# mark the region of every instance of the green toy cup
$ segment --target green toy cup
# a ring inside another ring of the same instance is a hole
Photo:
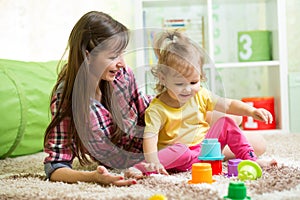
[[[251,198],[247,196],[247,190],[245,185],[244,182],[230,182],[228,189],[228,195],[223,197],[225,198],[224,199],[238,200],[242,200],[251,199]]]

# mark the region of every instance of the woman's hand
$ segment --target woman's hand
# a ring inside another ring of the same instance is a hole
[[[262,121],[266,123],[267,124],[269,124],[273,122],[273,117],[271,113],[267,110],[263,108],[257,108],[259,109],[254,109],[252,115],[252,116],[254,119]]]
[[[148,170],[146,171],[152,172],[153,172],[153,171],[158,173],[160,174],[169,175],[165,168],[164,167],[160,162],[149,162],[151,163],[146,162],[148,163],[143,163],[143,166]]]
[[[137,183],[135,179],[124,180],[124,177],[120,175],[113,175],[109,173],[107,169],[103,166],[99,166],[98,165],[97,170],[93,171],[94,175],[95,181],[96,182],[103,185],[107,185],[112,184],[118,186],[128,186]]]

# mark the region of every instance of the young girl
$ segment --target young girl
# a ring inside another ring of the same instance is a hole
[[[208,90],[201,86],[201,82],[206,80],[203,68],[205,61],[205,53],[201,48],[180,32],[175,31],[173,32],[164,32],[154,42],[155,53],[158,58],[158,65],[153,70],[154,74],[158,79],[158,83],[156,89],[159,93],[152,101],[146,111],[145,118],[146,126],[144,132],[144,141],[143,145],[145,161],[135,165],[126,173],[129,176],[141,177],[141,173],[154,172],[162,173],[167,175],[169,170],[183,171],[190,170],[193,163],[199,162],[198,158],[201,148],[201,143],[204,138],[218,138],[222,149],[227,145],[237,158],[255,161],[262,167],[269,166],[277,164],[275,160],[267,161],[258,159],[253,149],[235,122],[230,118],[225,116],[220,118],[210,127],[205,119],[208,111],[217,111],[234,115],[244,115],[251,116],[255,119],[263,121],[266,123],[271,123],[273,119],[271,114],[266,110],[261,108],[257,109],[246,104],[238,100],[223,98],[214,95]]]
[[[44,163],[46,175],[52,181],[61,181],[71,183],[80,181],[89,182],[94,182],[102,184],[127,185],[135,184],[136,180],[129,179],[125,181],[123,176],[110,175],[104,166],[115,168],[126,168],[144,159],[142,149],[142,141],[144,122],[144,113],[151,100],[146,96],[139,93],[132,70],[126,66],[122,55],[129,41],[129,33],[125,26],[108,15],[97,11],[91,11],[82,16],[73,28],[68,41],[68,59],[59,74],[57,82],[54,87],[51,95],[52,99],[50,107],[52,116],[52,120],[45,131],[44,150],[47,154]],[[81,164],[88,164],[91,158],[98,161],[101,165],[93,171],[79,171],[72,169],[72,162],[76,156]]]

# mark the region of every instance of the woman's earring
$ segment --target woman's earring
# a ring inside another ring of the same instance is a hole
[[[90,55],[89,51],[85,50],[86,56],[86,60],[88,65],[90,65]]]

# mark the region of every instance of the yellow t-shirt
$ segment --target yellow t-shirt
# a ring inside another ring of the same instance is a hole
[[[209,128],[209,124],[205,121],[206,113],[207,111],[211,111],[215,108],[216,100],[208,90],[204,88],[201,88],[198,93],[180,108],[174,108],[167,105],[161,101],[157,98],[154,98],[147,109],[145,115],[145,124],[146,122],[145,132],[152,133],[158,133],[158,149],[161,149],[165,147],[176,143],[180,143],[185,144],[188,146],[193,146],[200,143],[204,138]]]

